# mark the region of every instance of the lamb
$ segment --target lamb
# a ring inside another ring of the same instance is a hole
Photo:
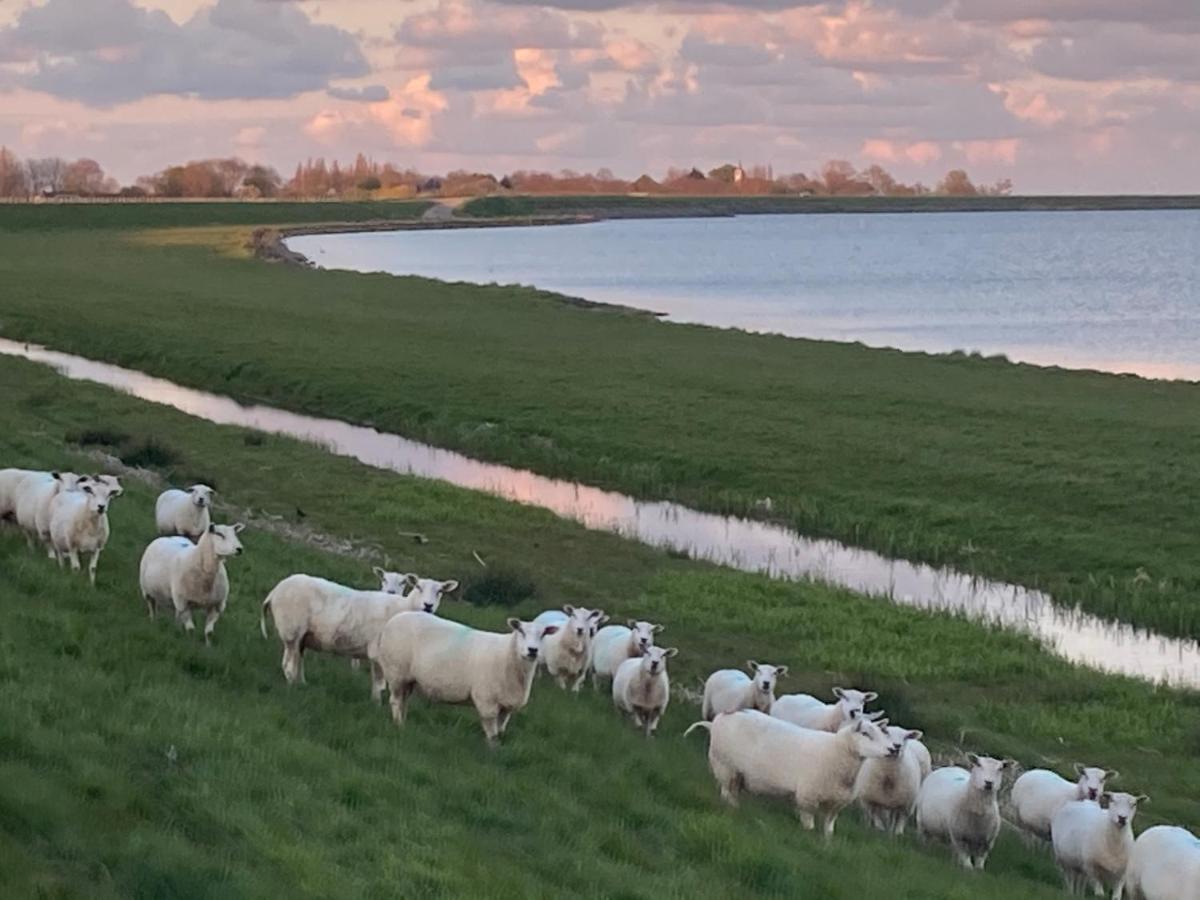
[[[15,517],[18,525],[25,531],[28,545],[33,550],[39,541],[46,547],[48,558],[57,558],[49,538],[50,506],[55,496],[62,491],[69,491],[81,484],[89,481],[91,476],[56,472],[47,473],[35,472],[21,480],[16,498]]]
[[[1099,803],[1088,800],[1072,800],[1063,805],[1054,816],[1051,827],[1053,851],[1069,893],[1085,894],[1089,883],[1098,896],[1103,896],[1106,884],[1116,900],[1120,900],[1126,867],[1134,842],[1132,823],[1138,804],[1148,798],[1124,793],[1101,793]]]
[[[769,714],[799,726],[829,732],[837,732],[845,724],[856,720],[863,715],[865,705],[879,697],[875,691],[866,692],[836,687],[832,691],[839,700],[833,704],[827,704],[808,694],[793,694],[781,696],[774,701]]]
[[[176,489],[169,489],[160,494],[156,501],[155,510],[155,518],[159,535],[181,535],[196,541],[206,532],[211,522],[210,511],[214,490],[205,484],[196,484],[186,490]]]
[[[619,666],[612,683],[613,700],[618,709],[631,717],[636,725],[642,728],[647,739],[653,735],[669,703],[670,695],[670,684],[667,669],[667,659],[677,654],[677,648],[649,647],[642,656],[627,659]]]
[[[1076,764],[1075,769],[1078,779],[1073,784],[1050,770],[1036,769],[1025,772],[1014,783],[1011,794],[1013,823],[1030,835],[1046,841],[1051,840],[1051,824],[1056,813],[1068,802],[1082,800],[1096,801],[1104,790],[1106,779],[1116,778],[1117,772]]]
[[[224,563],[225,559],[243,553],[243,547],[238,536],[244,529],[242,522],[231,526],[211,524],[195,545],[185,537],[174,536],[157,538],[149,544],[143,554],[139,569],[139,586],[152,621],[159,608],[174,610],[176,621],[188,632],[194,631],[193,610],[200,609],[206,612],[204,638],[206,645],[211,644],[212,633],[227,604],[229,592],[229,582]]]
[[[592,642],[592,679],[594,687],[599,688],[599,681],[603,677],[612,679],[621,663],[628,659],[639,656],[654,644],[654,635],[661,632],[664,626],[643,621],[629,620],[628,626],[610,625],[600,629],[595,635]]]
[[[53,496],[49,505],[50,522],[49,533],[52,552],[61,566],[64,558],[69,558],[73,571],[80,571],[80,553],[90,553],[88,569],[90,583],[94,587],[99,556],[105,547],[110,534],[107,510],[113,499],[123,493],[121,486],[110,487],[109,483],[90,480],[80,482],[78,490],[61,490]]]
[[[1143,832],[1136,840],[1130,855],[1123,884],[1128,900],[1200,900],[1200,838],[1183,828],[1175,826],[1154,826]]]
[[[969,754],[971,770],[952,766],[935,769],[923,782],[917,798],[917,828],[922,837],[934,837],[948,841],[959,862],[966,868],[982,869],[1000,831],[1001,823],[997,799],[1002,783],[1004,769],[1012,765],[1011,761]]]
[[[557,682],[561,688],[579,692],[591,660],[592,639],[598,626],[609,618],[603,611],[565,605],[562,610],[547,610],[533,620],[535,625],[543,626],[553,624],[558,626],[559,630],[544,640],[542,651],[542,663],[546,670]]]
[[[723,800],[736,807],[741,787],[755,794],[791,796],[803,828],[814,829],[816,815],[820,814],[825,838],[831,838],[839,812],[853,800],[857,776],[864,760],[886,756],[890,746],[881,725],[862,717],[832,733],[803,728],[753,709],[718,715],[712,722],[700,721],[691,726],[684,735],[699,727],[710,731],[709,763]]]
[[[509,634],[482,631],[423,612],[405,612],[391,618],[371,643],[370,657],[377,688],[389,687],[392,716],[397,725],[404,725],[410,696],[416,689],[431,701],[445,703],[474,703],[488,744],[494,747],[506,730],[512,715],[528,703],[544,639],[558,632],[559,625],[539,625],[514,618],[507,619]]]
[[[892,725],[885,729],[890,751],[886,757],[867,759],[860,770],[854,792],[873,827],[899,836],[903,834],[908,818],[912,814],[922,782],[927,772],[922,770],[929,753],[920,742],[923,732]]]
[[[283,645],[282,670],[288,683],[305,683],[303,653],[309,649],[360,659],[368,658],[368,646],[391,617],[403,612],[419,610],[432,614],[436,612],[443,595],[457,589],[458,582],[419,578],[415,575],[404,575],[404,582],[410,589],[408,594],[353,589],[322,578],[301,574],[293,574],[279,582],[263,601],[259,625],[263,638],[267,637],[266,615],[270,612],[278,635]]]
[[[774,702],[774,695],[777,679],[786,675],[788,670],[786,666],[776,666],[748,661],[747,666],[750,671],[750,676],[736,669],[725,669],[716,671],[706,680],[702,704],[702,717],[709,722],[719,714],[736,712],[741,709],[753,708],[768,714]]]

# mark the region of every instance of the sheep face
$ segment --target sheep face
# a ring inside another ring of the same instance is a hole
[[[878,723],[861,716],[852,723],[845,725],[844,729],[850,731],[857,756],[863,759],[886,757],[890,755],[892,743],[888,735],[886,720],[882,720]]]
[[[106,486],[111,490],[115,491],[117,495],[123,493],[123,489],[117,476],[105,474],[98,474],[91,476],[91,480],[102,484]]]
[[[191,486],[188,490],[192,503],[199,509],[203,509],[211,507],[213,491],[211,487],[201,484]]]
[[[654,635],[662,631],[663,626],[643,621],[630,620],[627,625],[633,633],[632,640],[638,655],[644,655],[648,649],[654,645]]]
[[[78,489],[88,496],[88,508],[93,514],[100,515],[106,513],[112,499],[124,492],[119,486],[113,487],[104,482],[91,479],[87,476],[83,476],[78,483]]]
[[[1009,761],[974,754],[970,754],[968,758],[971,766],[970,775],[970,783],[973,788],[985,793],[998,793],[1002,785],[1004,769],[1010,765]]]
[[[666,672],[667,660],[677,654],[677,648],[665,648],[650,646],[642,656],[641,667],[644,674],[653,677]]]
[[[242,554],[243,546],[237,535],[245,528],[241,522],[231,526],[210,524],[209,531],[216,554],[220,557],[229,557]]]
[[[1109,773],[1102,769],[1094,767],[1087,767],[1077,764],[1075,769],[1078,776],[1077,787],[1077,799],[1097,801],[1104,790],[1106,778],[1115,777],[1116,773]]]
[[[385,593],[394,594],[403,594],[406,590],[406,580],[410,575],[398,572],[389,572],[378,566],[374,566],[373,571],[380,580],[380,591]]]
[[[889,745],[888,757],[897,758],[902,754],[906,742],[910,740],[918,740],[923,736],[923,732],[919,730],[909,730],[893,725],[886,728],[886,735]]]
[[[748,661],[747,666],[750,671],[755,691],[766,697],[773,697],[778,679],[786,675],[788,671],[787,666],[775,666],[767,664],[761,664],[754,661]]]
[[[91,476],[68,472],[53,472],[52,475],[59,486],[59,490],[73,490],[81,488],[83,485],[91,482]]]
[[[1127,793],[1117,792],[1103,792],[1099,800],[1101,807],[1105,809],[1109,820],[1115,828],[1122,829],[1131,825],[1139,803],[1148,799],[1145,795],[1135,796]]]
[[[600,626],[608,618],[602,610],[590,610],[585,608],[568,605],[563,606],[563,612],[569,617],[565,628],[579,639],[594,637]]]
[[[865,705],[877,698],[878,694],[874,691],[864,692],[853,689],[845,689],[836,686],[833,690],[834,695],[838,697],[838,706],[842,709],[843,722],[853,722],[863,717]]]
[[[415,604],[413,608],[435,615],[445,594],[451,593],[458,588],[459,582],[455,580],[440,581],[435,579],[420,578],[414,574],[409,574],[404,577],[404,585],[407,590],[406,597],[412,599]]]
[[[508,618],[507,624],[517,637],[518,654],[523,659],[530,662],[536,662],[540,654],[544,638],[556,633],[560,630],[558,625],[549,625],[543,626],[513,618]]]

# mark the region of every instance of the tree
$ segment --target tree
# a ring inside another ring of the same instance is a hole
[[[59,157],[48,157],[40,159],[30,159],[26,161],[29,188],[32,193],[56,193],[63,190],[64,174],[67,168],[67,161]]]
[[[845,160],[830,160],[825,163],[821,171],[821,179],[828,194],[833,195],[847,192],[848,186],[856,180],[856,169],[851,163]]]
[[[107,192],[111,186],[114,190],[116,186],[110,183],[99,163],[92,159],[82,158],[67,165],[62,175],[62,188],[64,192],[83,195],[93,195]]]
[[[897,184],[894,178],[878,164],[873,164],[863,173],[863,177],[877,195],[887,196],[895,192]]]
[[[373,191],[378,190],[382,187],[382,183],[379,177],[375,175],[367,175],[357,182],[357,186],[360,190],[369,191]]]
[[[242,181],[243,186],[255,189],[260,197],[273,197],[278,194],[282,183],[281,177],[273,167],[257,164],[250,167]]]
[[[16,155],[9,151],[6,147],[0,146],[0,196],[7,197],[23,197],[28,195],[28,179],[26,170]]]
[[[938,193],[952,196],[975,196],[978,192],[976,188],[965,171],[960,169],[956,169],[948,172],[936,189]]]

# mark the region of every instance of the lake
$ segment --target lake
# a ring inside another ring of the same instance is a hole
[[[778,215],[683,219],[615,220],[568,226],[299,235],[287,244],[323,267],[422,275],[445,280],[526,284],[592,300],[623,304],[665,313],[670,320],[927,352],[970,351],[1036,364],[1135,373],[1146,377],[1200,379],[1200,210],[1173,211]]]

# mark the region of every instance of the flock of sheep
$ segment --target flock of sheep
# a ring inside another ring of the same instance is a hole
[[[269,614],[283,647],[282,668],[288,683],[304,682],[303,655],[309,650],[349,657],[356,668],[365,659],[371,667],[371,698],[388,693],[393,719],[403,725],[414,692],[434,702],[474,704],[489,744],[501,739],[513,714],[527,705],[538,668],[544,669],[563,689],[578,692],[590,674],[594,687],[610,681],[613,703],[650,737],[671,700],[668,661],[678,650],[654,644],[662,625],[639,621],[614,626],[603,611],[569,606],[544,612],[530,622],[511,617],[503,634],[483,631],[436,616],[441,602],[459,583],[376,569],[381,588],[363,591],[305,574],[290,575],[274,587],[262,604],[260,627],[265,639]],[[749,662],[749,673],[723,668],[705,681],[701,720],[686,729],[709,731],[709,764],[723,800],[735,806],[740,791],[791,798],[803,826],[811,830],[820,816],[825,836],[832,835],[840,811],[856,801],[873,827],[899,835],[914,815],[919,834],[947,842],[963,867],[982,869],[1001,828],[999,790],[1012,761],[970,754],[968,767],[934,767],[920,731],[900,727],[865,709],[877,693],[837,688],[831,704],[806,694],[776,695],[776,685],[788,667]],[[1200,900],[1200,840],[1182,827],[1154,826],[1134,838],[1132,822],[1143,796],[1107,791],[1104,783],[1117,773],[1077,765],[1075,783],[1043,768],[1024,772],[1011,788],[1012,823],[1032,841],[1049,841],[1068,890],[1142,900]],[[180,626],[192,631],[194,610],[206,612],[205,643],[229,600],[225,558],[241,553],[240,526],[211,523],[212,488],[197,486],[162,492],[155,506],[159,537],[148,545],[141,560],[138,583],[152,619],[159,610],[173,610]],[[49,556],[80,570],[80,554],[90,554],[89,577],[94,585],[97,561],[109,536],[107,506],[123,491],[115,476],[0,469],[0,519],[14,518],[33,548],[44,545]]]

